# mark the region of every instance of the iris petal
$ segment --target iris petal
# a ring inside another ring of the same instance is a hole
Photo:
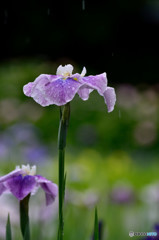
[[[53,104],[55,104],[59,106],[63,105],[72,100],[77,92],[81,85],[82,84],[78,81],[77,81],[72,78],[67,78],[65,81],[63,78],[55,76],[42,74],[35,81],[35,83],[28,83],[28,84],[24,86],[23,90],[24,92],[27,96],[31,96],[36,102],[43,106],[47,106]],[[77,73],[76,75],[72,75],[74,76],[78,79]]]
[[[55,199],[55,197],[56,197],[58,193],[58,189],[57,185],[53,183],[45,178],[39,175],[36,175],[37,179],[37,181],[45,192],[46,201],[46,205],[48,205],[52,203]]]
[[[110,112],[114,110],[114,106],[116,101],[116,96],[114,88],[110,87],[107,87],[107,88],[103,95],[104,97],[104,99],[108,109],[108,112]]]
[[[36,78],[34,82],[26,84],[23,88],[24,94],[28,96],[33,98],[36,102],[42,106],[46,106],[54,104],[60,106],[64,105],[69,102],[73,99],[77,92],[82,100],[86,100],[89,98],[89,94],[94,90],[97,90],[100,95],[103,96],[108,108],[108,112],[113,111],[116,98],[115,92],[113,88],[107,87],[107,80],[106,73],[101,74],[93,76],[92,75],[84,77],[86,71],[85,67],[83,70],[81,75],[77,73],[72,75],[72,71],[73,69],[72,65],[69,64],[63,67],[61,66],[58,67],[57,72],[58,75],[54,75],[42,74],[37,78]],[[68,73],[70,74],[65,74],[65,72]]]
[[[5,185],[10,191],[17,199],[22,200],[24,198],[33,191],[36,186],[36,183],[35,176],[25,175],[27,176],[18,175],[20,176],[16,176],[9,179],[5,182]]]
[[[4,182],[9,179],[15,176],[19,176],[18,175],[23,173],[23,170],[21,169],[14,169],[16,170],[12,171],[8,174],[1,177],[0,178],[0,183]]]
[[[3,183],[0,183],[0,195],[7,190],[7,189]]]
[[[89,94],[95,89],[91,89],[89,88],[85,85],[83,85],[78,91],[78,93],[81,99],[85,101],[88,100],[89,96]]]
[[[83,77],[82,80],[85,84],[86,86],[97,90],[100,95],[104,95],[103,94],[105,91],[107,87],[107,82],[106,73],[103,73],[95,76],[91,76]]]

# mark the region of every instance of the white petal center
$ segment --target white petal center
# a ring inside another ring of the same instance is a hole
[[[57,73],[57,75],[61,75],[65,77],[71,76],[72,75],[73,67],[71,64],[67,64],[69,65],[65,65],[64,68],[61,64],[57,69],[56,75]]]
[[[20,169],[24,171],[26,173],[23,175],[32,175],[32,176],[36,174],[36,166],[35,165],[31,167],[28,163],[27,165],[22,165],[21,169],[20,166],[16,166],[16,169]]]
[[[61,65],[57,68],[56,75],[62,75],[65,80],[67,77],[71,77],[72,75],[73,70],[73,66],[70,64],[68,64],[64,66]],[[86,69],[84,66],[83,69],[80,75],[83,77],[84,77],[86,73]],[[75,78],[74,80],[76,80]]]
[[[83,69],[81,73],[81,76],[84,77],[86,73],[86,68],[84,66]]]

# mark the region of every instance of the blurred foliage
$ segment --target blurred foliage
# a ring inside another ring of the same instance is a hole
[[[117,96],[117,103],[114,111],[108,114],[102,97],[95,92],[91,93],[89,100],[84,102],[77,95],[71,103],[71,117],[68,134],[66,154],[67,187],[65,209],[65,239],[90,239],[93,232],[94,206],[98,204],[98,218],[103,221],[105,229],[105,239],[112,240],[118,239],[120,240],[127,239],[129,231],[151,231],[155,222],[159,221],[156,209],[158,209],[159,199],[158,175],[159,163],[159,151],[158,147],[159,141],[158,133],[159,133],[158,85],[151,86],[145,85],[134,86],[127,84],[119,84],[115,86]],[[41,107],[30,98],[24,96],[22,89],[24,84],[34,80],[41,73],[55,74],[58,62],[44,62],[39,59],[15,59],[9,62],[4,62],[0,67],[0,159],[1,163],[0,174],[2,175],[14,169],[15,165],[27,163],[38,165],[38,172],[57,183],[57,138],[59,119],[59,110],[57,106]],[[32,225],[32,239],[51,239],[52,234],[56,237],[57,215],[57,202],[52,208],[52,216],[44,207],[44,197],[40,191],[30,200],[34,210],[29,213],[33,216]],[[17,223],[13,221],[14,233],[18,240]],[[75,72],[82,71],[76,63],[71,62],[75,67]],[[10,213],[12,223],[15,214]],[[38,226],[43,226],[40,234]],[[112,86],[110,80],[108,86]],[[17,202],[10,197],[12,201]]]

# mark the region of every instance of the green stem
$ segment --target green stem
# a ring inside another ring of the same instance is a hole
[[[30,195],[31,194],[27,195],[24,199],[20,201],[20,226],[23,238],[23,240],[30,240],[30,235],[29,220],[29,201]]]
[[[60,122],[58,136],[58,140],[59,158],[59,221],[58,236],[58,240],[63,240],[64,228],[63,209],[64,198],[65,192],[65,183],[66,179],[65,170],[65,152],[66,142],[67,130],[69,122],[70,114],[70,103],[67,103],[63,108],[62,110],[60,107]]]

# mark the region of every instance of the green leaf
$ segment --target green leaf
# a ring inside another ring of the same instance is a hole
[[[8,214],[7,222],[6,227],[6,240],[12,240],[11,228],[10,219],[10,215]]]
[[[95,214],[94,227],[94,240],[99,240],[99,232],[98,221],[98,217],[97,208],[95,208]]]

